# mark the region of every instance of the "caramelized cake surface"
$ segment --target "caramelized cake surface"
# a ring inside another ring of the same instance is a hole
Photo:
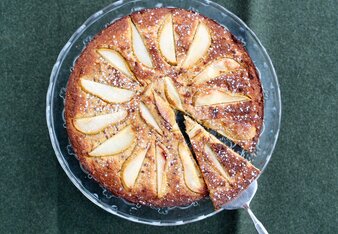
[[[77,60],[67,87],[65,110],[68,134],[72,145],[81,163],[95,179],[114,194],[132,202],[162,207],[186,205],[209,194],[217,209],[237,195],[258,175],[259,171],[243,158],[206,133],[191,137],[197,161],[190,150],[176,121],[176,115],[178,111],[192,118],[191,126],[198,123],[223,135],[249,152],[254,151],[262,127],[263,117],[263,98],[259,77],[252,61],[242,45],[230,32],[216,22],[197,13],[180,9],[159,8],[143,10],[117,20],[99,33],[88,45]],[[225,168],[225,174],[201,160],[211,152],[216,152],[219,167]],[[220,178],[220,183],[212,184],[206,172]],[[200,153],[205,150],[204,145],[208,146],[209,153]],[[220,199],[216,199],[217,194],[222,194]],[[248,173],[256,174],[250,177]]]

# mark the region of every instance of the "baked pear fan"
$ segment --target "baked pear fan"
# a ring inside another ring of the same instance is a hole
[[[226,29],[214,21],[197,13],[181,9],[169,8],[146,9],[119,19],[100,32],[86,47],[77,60],[67,86],[65,112],[68,135],[80,162],[93,178],[114,194],[132,202],[160,207],[187,205],[210,194],[216,209],[232,199],[248,186],[257,176],[259,171],[248,162],[204,130],[202,126],[216,131],[249,152],[254,152],[263,121],[263,99],[260,81],[253,63],[241,43]],[[180,128],[183,123],[175,121],[177,113],[192,117],[185,122],[188,135],[193,145],[194,154],[186,141],[184,130]]]

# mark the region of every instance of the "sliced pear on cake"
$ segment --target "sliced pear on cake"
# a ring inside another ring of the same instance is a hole
[[[164,21],[159,31],[159,46],[161,54],[162,54],[166,61],[173,65],[176,65],[177,63],[175,49],[175,43],[173,27],[172,20],[172,15],[168,15],[164,20]]]
[[[128,158],[124,163],[121,170],[121,177],[122,183],[125,188],[129,190],[133,188],[137,179],[143,164],[144,160],[149,148],[149,144],[146,148],[142,149],[138,149],[137,152],[133,152],[133,155]]]
[[[132,21],[130,19],[131,32],[133,33],[131,34],[132,40],[132,47],[135,55],[138,60],[143,64],[148,67],[152,68],[153,66],[152,60],[150,55],[138,30]]]
[[[178,92],[173,82],[170,77],[165,77],[164,80],[165,90],[165,94],[168,101],[171,105],[180,110],[183,111],[182,103]]]
[[[141,116],[147,124],[154,128],[158,133],[162,134],[162,131],[154,117],[150,111],[147,107],[143,102],[140,102],[140,114]]]
[[[209,145],[205,145],[204,148],[205,153],[207,154],[207,158],[214,169],[220,173],[222,177],[223,177],[229,181],[232,181],[232,179],[229,175],[225,170],[219,161],[217,156],[214,152],[210,147]]]
[[[249,124],[242,124],[232,125],[231,123],[229,124],[224,124],[224,126],[223,130],[217,130],[218,132],[227,137],[231,140],[236,141],[251,140],[256,136],[257,130],[256,132],[256,127]]]
[[[135,94],[133,91],[128,90],[115,87],[114,87],[100,83],[85,79],[81,78],[83,79],[80,80],[82,88],[86,91],[98,97],[107,102],[112,103],[122,103],[127,102],[131,100]]]
[[[173,131],[178,131],[179,129],[179,128],[176,122],[176,118],[175,113],[168,103],[161,98],[158,94],[154,93],[155,103],[158,110],[163,119],[168,123],[169,123]]]
[[[207,52],[211,44],[211,37],[209,29],[203,22],[200,22],[197,27],[194,37],[188,51],[185,59],[182,65],[183,68],[188,68],[190,67],[201,59]]]
[[[200,84],[211,80],[221,75],[240,68],[240,64],[234,60],[230,58],[223,58],[214,62],[213,62],[209,65],[200,73],[194,78],[194,83],[196,84]]]
[[[185,182],[188,188],[193,192],[203,194],[205,191],[206,187],[199,169],[198,168],[196,163],[193,158],[191,153],[187,145],[183,142],[180,142],[178,146],[179,154],[183,165],[184,177]]]
[[[241,94],[237,94],[229,92],[216,90],[210,90],[207,92],[197,92],[194,96],[193,102],[195,106],[205,106],[221,104],[230,104],[234,103],[250,101],[250,98],[246,96]]]
[[[94,149],[94,150],[89,153],[89,156],[97,156],[95,157],[114,155],[122,152],[128,148],[133,144],[136,139],[136,136],[134,130],[133,130],[131,125],[129,125],[118,132],[113,136]]]
[[[159,198],[163,197],[165,195],[166,191],[166,153],[162,147],[158,145],[156,145],[156,149],[155,154],[156,162],[157,180],[157,194]]]
[[[78,118],[73,121],[75,128],[81,132],[87,134],[95,134],[101,131],[108,126],[119,122],[127,117],[127,111],[123,109],[120,109],[120,110],[116,112],[92,117]]]
[[[192,119],[186,116],[185,115],[185,119],[186,131],[190,139],[191,138],[195,137],[195,136],[200,134],[203,130],[201,126],[200,125],[195,123]]]
[[[109,64],[122,73],[128,77],[128,78],[135,79],[133,74],[130,69],[127,63],[120,53],[114,50],[110,49],[102,48],[103,49],[98,49],[97,51]]]

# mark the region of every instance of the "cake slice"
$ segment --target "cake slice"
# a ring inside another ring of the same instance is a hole
[[[188,134],[192,144],[193,151],[194,151],[204,179],[209,191],[209,194],[215,209],[219,209],[227,203],[239,195],[243,191],[256,179],[260,172],[257,168],[256,168],[248,161],[239,155],[221,142],[215,137],[209,133],[200,125],[188,117],[185,119],[187,135]]]

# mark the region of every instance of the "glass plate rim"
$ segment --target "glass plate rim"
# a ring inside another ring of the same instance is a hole
[[[53,148],[59,163],[71,181],[84,196],[96,205],[108,212],[124,219],[138,223],[157,226],[174,226],[186,224],[202,220],[212,216],[224,210],[224,208],[214,211],[206,215],[202,215],[189,220],[179,220],[175,222],[166,223],[160,222],[151,222],[130,216],[126,216],[126,214],[115,210],[109,209],[102,204],[101,201],[97,200],[93,195],[86,192],[86,189],[72,173],[60,152],[61,152],[60,146],[55,136],[53,116],[51,113],[53,109],[53,103],[51,99],[52,95],[54,92],[54,88],[56,76],[60,68],[60,66],[65,58],[73,42],[77,40],[85,30],[88,27],[94,23],[100,16],[108,13],[119,7],[120,5],[132,2],[139,2],[143,0],[119,0],[108,5],[90,16],[75,31],[60,51],[55,64],[53,65],[46,97],[46,118],[49,135],[51,142]],[[255,179],[257,180],[263,173],[270,160],[276,146],[280,130],[282,109],[280,88],[276,72],[271,60],[266,50],[254,32],[236,15],[221,5],[209,0],[194,0],[197,2],[205,3],[225,12],[242,26],[253,38],[262,50],[263,54],[267,61],[270,68],[276,84],[276,91],[278,99],[278,117],[277,130],[275,134],[275,139],[270,152],[262,169],[260,175]]]

